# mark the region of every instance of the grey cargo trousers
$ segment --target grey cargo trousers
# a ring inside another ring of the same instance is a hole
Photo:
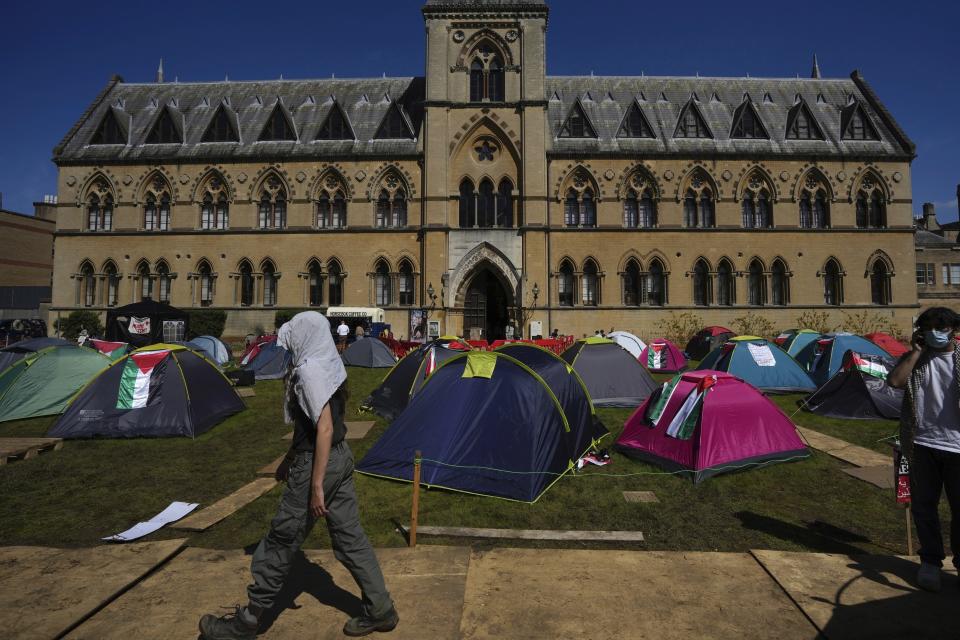
[[[357,500],[353,478],[354,461],[352,452],[346,443],[341,442],[332,446],[323,483],[325,502],[328,512],[326,519],[335,557],[347,568],[361,589],[364,615],[376,618],[384,616],[393,605],[374,551],[360,523]],[[299,452],[291,464],[286,488],[268,534],[262,539],[253,555],[251,570],[254,582],[248,588],[249,602],[265,611],[271,608],[289,572],[292,561],[316,521],[309,511],[313,457],[313,452]]]

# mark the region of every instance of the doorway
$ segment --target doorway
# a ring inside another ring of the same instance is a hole
[[[470,339],[479,334],[480,339],[491,341],[506,338],[507,326],[511,324],[509,308],[512,303],[512,297],[497,276],[485,267],[474,275],[469,284],[464,301],[464,337]]]

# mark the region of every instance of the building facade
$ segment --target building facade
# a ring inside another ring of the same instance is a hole
[[[915,282],[896,273],[915,265],[910,166],[915,147],[861,76],[824,80],[816,67],[810,79],[547,76],[545,65],[548,8],[543,0],[428,0],[423,10],[426,27],[425,77],[242,82],[134,84],[113,78],[56,148],[59,196],[53,314],[80,308],[101,310],[148,296],[182,307],[225,309],[231,336],[271,325],[275,308],[381,307],[397,336],[405,335],[412,309],[425,309],[445,332],[496,338],[539,321],[544,334],[554,328],[577,335],[613,326],[649,336],[668,311],[696,311],[710,324],[725,324],[749,312],[761,313],[785,329],[804,311],[869,309],[888,314],[907,328],[918,304]]]
[[[960,311],[960,244],[957,239],[960,232],[960,222],[954,222],[938,225],[934,204],[924,203],[922,217],[917,219],[915,236],[916,260],[916,280],[918,292],[918,302],[923,309],[933,306],[946,306]],[[958,196],[960,196],[960,185],[958,185]]]
[[[55,224],[53,212],[54,203],[50,197],[50,202],[35,203],[35,216],[0,209],[0,319],[46,318],[45,309],[51,301],[51,285],[53,273],[53,251]],[[41,317],[41,308],[45,311]]]

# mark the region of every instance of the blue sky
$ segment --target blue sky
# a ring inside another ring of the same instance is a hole
[[[0,184],[4,208],[31,213],[32,202],[55,190],[55,171],[50,152],[114,72],[128,81],[152,81],[159,57],[163,57],[167,78],[183,81],[327,77],[409,76],[424,74],[424,29],[418,0],[364,0],[360,2],[146,2],[132,0],[88,2],[10,2],[4,7],[0,41]],[[807,76],[814,51],[826,77],[844,77],[858,67],[919,148],[913,167],[914,211],[927,201],[936,203],[940,221],[957,220],[956,186],[960,180],[960,3],[918,0],[908,3],[880,0],[870,3],[809,0],[804,3],[756,2],[627,2],[623,0],[554,0],[548,30],[547,68],[550,75],[686,75],[786,77]]]

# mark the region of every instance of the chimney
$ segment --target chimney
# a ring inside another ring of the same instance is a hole
[[[819,67],[817,57],[814,53],[813,61],[813,65],[810,78],[815,79],[821,79],[821,72]]]
[[[922,224],[924,229],[935,232],[940,230],[936,219],[935,206],[933,203],[927,202],[922,205],[923,211],[923,220]]]
[[[156,78],[155,83],[164,83],[163,62],[162,58],[160,58],[159,65],[156,74]]]

